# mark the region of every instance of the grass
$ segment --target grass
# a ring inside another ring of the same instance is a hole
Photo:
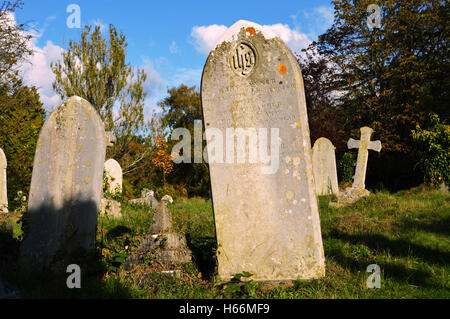
[[[143,239],[151,223],[153,214],[152,210],[141,206],[122,204],[123,219],[111,219],[107,217],[99,217],[97,242],[97,249],[88,269],[82,279],[82,288],[71,290],[66,287],[67,274],[59,276],[32,272],[18,268],[15,264],[20,240],[20,224],[16,224],[17,216],[9,214],[0,221],[0,263],[0,278],[17,287],[25,298],[230,298],[450,298],[450,195],[422,187],[396,193],[379,192],[346,207],[338,208],[328,207],[331,197],[319,197],[319,205],[323,242],[326,260],[326,277],[310,282],[300,281],[271,286],[253,282],[220,286],[214,282],[215,260],[215,231],[211,203],[199,198],[177,201],[169,206],[173,215],[174,229],[186,233],[188,244],[194,255],[194,263],[183,266],[182,278],[148,277],[144,285],[136,281],[136,276],[142,272],[142,266],[130,271],[124,271],[121,265],[126,256],[130,255]],[[370,263],[381,266],[381,289],[368,289],[365,283],[369,274],[365,270]]]

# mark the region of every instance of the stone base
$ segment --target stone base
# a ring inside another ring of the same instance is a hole
[[[152,208],[154,208],[159,204],[155,197],[144,197],[142,198],[133,199],[129,200],[129,203],[136,204],[138,204],[148,206]]]
[[[184,234],[174,233],[164,233],[158,234],[151,235],[145,239],[136,251],[136,254],[128,257],[123,264],[125,270],[130,270],[135,265],[143,263],[147,259],[152,260],[164,269],[169,269],[182,263],[186,263],[192,261],[192,253],[187,246],[186,240]]]
[[[443,182],[440,184],[439,191],[445,194],[449,193],[449,187]]]
[[[104,216],[104,215],[115,218],[120,218],[122,217],[120,203],[114,200],[102,198],[100,201],[99,206],[99,214]]]
[[[8,210],[8,206],[6,205],[1,205],[0,203],[0,213],[5,213],[5,214],[9,212]]]
[[[369,191],[365,189],[361,189],[349,187],[347,187],[344,191],[337,194],[338,200],[337,202],[330,202],[329,205],[331,207],[341,207],[355,202],[361,198],[370,195]]]

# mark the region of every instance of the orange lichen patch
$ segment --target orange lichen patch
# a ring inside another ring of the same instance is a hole
[[[280,74],[285,74],[287,71],[287,67],[284,65],[279,65],[277,69]]]
[[[247,27],[246,30],[246,32],[250,33],[250,35],[254,35],[256,32],[254,28],[255,27]]]

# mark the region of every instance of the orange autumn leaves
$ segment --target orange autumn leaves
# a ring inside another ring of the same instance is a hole
[[[167,153],[167,150],[168,146],[166,142],[165,136],[161,134],[154,134],[154,138],[156,149],[157,147],[156,155],[152,160],[153,164],[163,171],[164,177],[165,179],[165,175],[170,174],[173,170],[173,164],[171,155]]]

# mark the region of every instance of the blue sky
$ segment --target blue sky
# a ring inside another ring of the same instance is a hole
[[[314,1],[233,1],[154,1],[132,0],[127,1],[109,0],[86,1],[82,0],[43,0],[35,1],[27,0],[23,9],[16,12],[15,17],[17,22],[33,25],[35,38],[32,43],[36,53],[29,59],[29,63],[21,68],[27,84],[38,86],[45,109],[51,110],[60,103],[59,97],[54,93],[51,87],[53,76],[49,67],[50,62],[59,59],[62,50],[67,49],[69,40],[78,40],[82,29],[69,28],[66,22],[70,14],[65,11],[70,4],[77,4],[81,10],[81,25],[100,24],[106,32],[109,24],[115,25],[126,37],[128,44],[127,62],[145,69],[149,77],[144,87],[148,93],[145,109],[147,116],[156,106],[156,102],[162,99],[166,94],[167,89],[182,83],[199,86],[201,73],[209,51],[223,32],[235,22],[242,19],[254,22],[272,29],[295,52],[304,47],[332,24],[333,12],[331,1],[318,0]]]

